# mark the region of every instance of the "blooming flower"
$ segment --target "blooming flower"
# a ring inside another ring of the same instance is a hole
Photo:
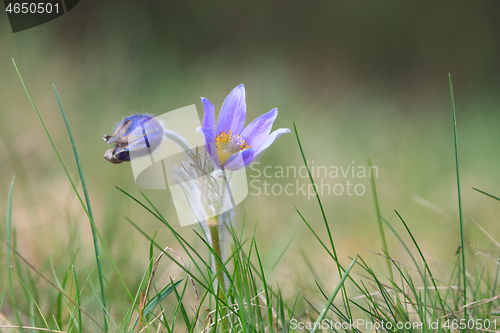
[[[148,115],[134,115],[124,119],[117,127],[113,135],[104,135],[104,140],[109,144],[115,144],[115,147],[106,151],[104,155],[104,159],[116,164],[126,161],[130,161],[130,151],[135,152],[137,154],[148,154],[150,150],[154,149],[161,143],[163,136],[163,127],[154,119]]]
[[[257,118],[245,128],[246,107],[245,98],[245,89],[243,83],[232,90],[223,103],[216,127],[215,120],[214,106],[208,99],[202,98],[204,110],[204,115],[202,129],[205,138],[206,146],[208,152],[215,164],[223,169],[236,170],[242,168],[250,163],[274,142],[276,138],[282,134],[290,132],[289,128],[281,128],[276,130],[271,133],[272,126],[278,114],[278,110],[275,108]]]

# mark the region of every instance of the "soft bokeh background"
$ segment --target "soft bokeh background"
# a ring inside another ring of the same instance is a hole
[[[36,265],[47,268],[48,257],[63,268],[76,250],[90,269],[95,265],[89,225],[49,144],[12,65],[14,58],[49,130],[75,181],[78,177],[71,148],[52,87],[55,83],[74,133],[95,214],[96,223],[132,289],[137,286],[148,261],[149,243],[124,219],[127,215],[151,235],[158,229],[158,242],[175,247],[174,239],[160,223],[115,189],[115,185],[139,196],[129,164],[113,165],[101,158],[107,147],[101,135],[111,134],[122,117],[143,111],[156,115],[194,103],[202,115],[200,96],[208,97],[218,109],[233,87],[244,82],[247,94],[247,122],[277,106],[280,112],[274,128],[297,126],[307,158],[316,165],[337,166],[367,165],[368,156],[378,168],[377,184],[382,215],[407,239],[393,209],[397,209],[406,219],[426,254],[442,264],[440,275],[452,269],[459,240],[459,232],[452,120],[447,73],[452,73],[456,101],[466,236],[468,258],[472,261],[479,249],[492,250],[491,242],[468,220],[473,218],[499,240],[500,204],[470,189],[474,186],[499,196],[500,134],[500,27],[498,2],[397,2],[283,1],[211,2],[189,1],[82,1],[74,10],[53,22],[12,35],[5,13],[0,13],[0,222],[4,223],[8,188],[12,175],[16,175],[13,216],[20,251]],[[256,236],[268,270],[292,238],[294,239],[272,278],[293,295],[300,286],[306,295],[315,288],[302,256],[310,257],[323,281],[336,281],[335,267],[322,252],[294,209],[298,208],[317,230],[325,230],[316,201],[305,196],[249,196],[238,208],[235,223],[239,227],[245,211],[249,237],[257,220]],[[373,267],[384,270],[384,261],[363,249],[381,251],[369,179],[324,179],[331,184],[348,181],[365,184],[365,196],[326,195],[322,198],[342,262],[360,252]],[[283,135],[265,154],[256,168],[303,165],[294,134]],[[145,191],[174,225],[177,221],[168,191]],[[103,255],[109,293],[121,290],[109,261]],[[390,252],[400,261],[408,260],[397,240],[387,231]],[[176,228],[201,249],[203,245],[190,228]],[[174,265],[163,264],[162,279],[181,274]],[[295,183],[295,179],[268,179],[271,184]],[[300,178],[299,184],[308,184],[308,179]],[[4,245],[5,232],[0,235]]]

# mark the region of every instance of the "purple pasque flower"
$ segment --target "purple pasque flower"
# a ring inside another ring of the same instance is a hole
[[[148,115],[134,115],[124,119],[117,127],[113,135],[104,135],[104,140],[109,144],[115,144],[115,147],[106,151],[104,155],[105,159],[115,164],[121,163],[125,161],[130,161],[130,152],[134,152],[138,157],[142,153],[147,154],[161,144],[163,136],[163,128],[155,119]]]
[[[214,107],[208,99],[202,98],[204,113],[202,129],[205,138],[207,151],[216,165],[223,169],[236,170],[242,168],[250,163],[274,142],[276,138],[282,134],[290,132],[289,128],[281,128],[276,130],[271,133],[272,126],[278,114],[278,110],[275,108],[257,118],[245,128],[246,107],[245,96],[245,89],[243,83],[232,90],[230,94],[226,97],[219,114],[217,125],[215,123],[215,118]]]

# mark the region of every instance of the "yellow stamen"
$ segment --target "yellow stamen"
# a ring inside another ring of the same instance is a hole
[[[247,144],[243,138],[238,134],[233,135],[231,129],[228,134],[225,132],[221,132],[215,139],[215,144],[220,165],[223,166],[226,162],[232,155],[251,147]]]

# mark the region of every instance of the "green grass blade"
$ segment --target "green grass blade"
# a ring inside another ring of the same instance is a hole
[[[338,259],[333,239],[331,232],[325,212],[315,183],[313,178],[304,153],[300,140],[296,126],[294,121],[293,125],[296,137],[303,161],[306,167],[308,174],[310,180],[314,190],[316,199],[319,205],[327,232],[334,257],[335,261],[337,262],[337,266],[339,277],[342,276],[342,270],[338,263]],[[344,299],[347,300],[344,305],[349,315],[349,317],[352,321],[352,316],[347,295],[347,292],[344,287],[342,290]]]
[[[80,293],[77,276],[76,273],[74,266],[72,264],[72,269],[74,278],[76,293],[77,298],[76,301],[79,307],[81,307],[81,302]],[[82,316],[80,308],[77,308],[78,318],[78,332],[81,333],[82,333],[83,328],[82,325]]]
[[[307,267],[311,273],[314,279],[317,283],[321,283],[322,280],[316,271],[316,270],[314,267],[314,266],[309,258],[306,254],[303,249],[300,249],[300,252],[301,256],[305,263]]]
[[[50,267],[52,271],[55,281],[56,285],[62,290],[64,290],[68,281],[68,280],[70,273],[70,269],[73,265],[75,258],[74,256],[71,261],[70,265],[64,276],[64,278],[62,283],[61,285],[57,277],[57,273],[55,272],[55,268],[53,264],[52,258],[50,258]],[[63,296],[60,292],[58,295],[56,304],[57,304],[56,318],[56,322],[58,327],[63,327],[62,320]],[[68,307],[68,304],[66,299],[64,299],[66,307]],[[75,255],[76,257],[76,252]]]
[[[85,212],[91,220],[91,216],[78,191],[74,183],[69,174],[68,170],[61,157],[51,137],[31,96],[16,64],[13,58],[12,60],[14,66],[26,93],[36,114],[53,149],[72,187],[72,188]],[[106,325],[107,321],[104,320]]]
[[[183,280],[182,279],[174,283],[173,282],[173,281],[166,286],[152,298],[151,299],[146,305],[144,309],[144,313],[152,312],[156,306],[157,306],[167,297],[171,294],[174,290]]]
[[[464,231],[463,218],[462,205],[459,168],[458,145],[457,134],[456,115],[454,101],[452,82],[451,78],[451,74],[449,74],[449,85],[450,89],[451,105],[453,117],[454,134],[455,154],[456,166],[457,186],[458,196],[459,214],[461,243],[462,267],[463,293],[463,299],[464,305],[467,304],[466,287],[467,283],[466,276],[466,263],[465,258],[464,235]]]
[[[142,276],[141,280],[137,289],[135,297],[132,301],[132,303],[123,320],[123,327],[128,328],[130,327],[130,330],[126,332],[132,332],[135,328],[135,326],[130,326],[131,319],[136,310],[139,314],[140,310],[138,304],[140,300],[141,295],[141,291],[146,284],[150,276],[148,274],[147,276],[148,272],[149,271],[145,270]]]
[[[401,244],[405,249],[408,254],[412,260],[414,264],[420,275],[425,274],[425,271],[423,274],[420,270],[420,267],[419,267],[415,258],[409,249],[406,244],[396,231],[389,223],[387,220],[382,217],[383,222],[387,225],[392,232],[398,239]]]
[[[292,320],[294,315],[295,315],[295,311],[296,307],[300,292],[301,291],[299,287],[293,305],[291,311],[290,309],[288,313],[289,319],[290,320]],[[286,330],[283,331],[286,333],[288,333],[290,330],[290,325],[287,325]]]
[[[438,289],[432,274],[425,258],[419,246],[410,230],[401,215],[395,210],[396,213],[405,227],[410,236],[420,255],[424,263],[425,269],[428,273],[431,279],[433,285],[436,292],[436,295],[440,302],[443,312],[445,308],[446,309],[445,305],[441,297],[440,296]],[[424,306],[426,305],[425,298],[425,294],[426,296],[427,289],[425,284],[427,279],[424,279]]]
[[[500,198],[485,192],[476,188],[472,187],[472,189],[488,196],[499,201],[500,201]]]
[[[118,326],[113,317],[108,313],[106,308],[104,308],[102,301],[100,298],[99,294],[99,290],[95,287],[93,281],[89,278],[88,283],[90,287],[91,288],[96,300],[98,301],[100,308],[106,311],[106,317],[105,317],[108,322],[107,324],[109,328],[110,324],[112,324],[115,326],[115,330],[118,330]],[[88,271],[87,269],[87,274],[89,274]],[[102,330],[104,331],[104,327]]]
[[[32,327],[35,327],[35,323],[34,306],[35,303],[34,303],[33,299],[30,299],[29,304],[30,323],[31,328]],[[36,332],[32,329],[31,332],[34,333]]]
[[[309,229],[313,234],[318,241],[333,260],[335,261],[342,272],[346,272],[343,266],[339,263],[331,252],[323,242],[304,217],[297,208],[296,210],[297,212]],[[357,289],[367,296],[369,293],[365,292],[357,282],[353,278],[349,276],[350,281],[354,284]],[[369,297],[367,298],[373,303],[372,299]],[[350,301],[353,303],[355,302]]]
[[[273,327],[272,320],[273,322],[272,310],[271,297],[269,294],[269,292],[265,276],[265,273],[262,264],[260,256],[258,250],[256,242],[254,241],[255,248],[255,252],[257,256],[258,261],[262,277],[263,286],[265,293],[266,303],[268,314],[269,324],[269,328],[270,332],[273,332]]]
[[[184,250],[188,255],[200,273],[202,273],[202,271],[198,264],[191,254],[191,251],[195,254],[200,261],[207,267],[207,263],[206,263],[198,252],[178,233],[175,230],[163,217],[156,208],[146,196],[141,192],[142,196],[146,199],[156,212],[156,213],[140,201],[133,196],[127,192],[123,190],[118,187],[116,187],[118,190],[137,203],[151,214],[166,226],[170,230]],[[160,250],[164,250],[160,247],[159,248]],[[143,233],[139,228],[138,230]],[[189,251],[188,248],[191,250]]]
[[[292,237],[285,247],[276,260],[269,271],[268,275],[270,275],[278,264],[282,258],[285,253],[288,249],[294,239],[294,237]]]
[[[94,245],[94,249],[98,271],[101,295],[101,300],[103,305],[105,329],[107,331],[106,307],[106,303],[104,287],[104,280],[103,276],[101,263],[100,258],[98,238],[96,234],[96,230],[89,196],[83,172],[77,150],[71,130],[65,113],[57,90],[55,85],[53,85],[57,100],[65,123],[72,146],[78,170],[84,193],[87,208],[89,217],[91,221],[91,227]]]
[[[33,100],[15,63],[13,58],[12,60],[15,68],[22,84],[34,110],[44,130],[45,134],[49,141],[55,153],[57,158],[63,169],[71,185],[73,190],[77,196],[79,201],[85,212],[88,215],[87,209],[74,183],[69,174],[68,170],[65,165],[53,141]]]
[[[232,312],[234,313],[234,311],[226,302],[217,297],[217,292],[213,290],[212,285],[217,276],[214,276],[212,280],[208,280],[205,275],[202,278],[209,282],[205,283],[202,281],[195,275],[185,267],[179,261],[175,259],[159,245],[141,229],[134,222],[128,218],[124,218],[145,237],[154,244],[156,248],[163,252],[165,256],[169,258],[173,262],[182,270],[191,276],[194,281],[199,283],[202,288],[209,290],[212,295]],[[224,264],[223,269],[225,274],[229,277],[230,276]],[[205,244],[213,255],[213,251],[210,246],[206,243]],[[228,263],[231,260],[233,256],[230,256],[227,260]],[[233,283],[229,278],[229,285]],[[196,231],[194,232],[200,237],[201,237]]]
[[[19,327],[23,327],[16,305],[15,295],[12,280],[11,252],[12,230],[12,201],[14,184],[15,180],[15,175],[11,181],[10,188],[8,196],[7,215],[6,217],[7,221],[7,257],[8,277],[9,285],[12,298],[12,306],[14,310]],[[24,329],[20,328],[23,333]]]
[[[356,256],[346,270],[337,286],[336,287],[325,305],[318,318],[314,324],[313,329],[310,333],[315,333],[320,326],[321,321],[323,320],[326,314],[337,294],[344,285],[346,279],[358,258],[358,254]]]
[[[13,253],[17,256],[32,270],[40,277],[53,287],[56,290],[64,295],[66,299],[72,303],[73,305],[78,306],[76,302],[74,301],[62,290],[46,276],[39,270],[28,261],[18,252],[14,250],[13,249]],[[80,307],[80,310],[93,322],[94,322],[97,327],[104,332],[104,328],[100,326],[98,322],[88,313],[85,311]],[[91,282],[89,278],[89,283],[92,283]],[[98,297],[97,296],[98,301],[100,301]]]
[[[332,236],[326,215],[314,181],[307,162],[299,137],[297,129],[295,123],[294,124],[294,128],[297,140],[302,157],[305,165],[308,172],[308,175],[314,190],[316,198],[320,208],[325,225],[332,249],[335,258],[337,258],[336,251]]]
[[[27,288],[23,288],[25,294],[26,300],[29,304],[30,316],[30,323],[33,323],[34,319],[34,309],[31,304],[33,301],[32,297],[29,292]],[[26,277],[22,274],[22,270],[19,259],[17,256],[13,258],[17,271],[18,272],[15,272],[23,283],[26,281]],[[18,251],[17,242],[17,235],[16,228],[12,228],[12,234],[11,241],[14,251]],[[28,274],[28,279],[30,282],[29,275],[29,271]],[[35,332],[32,330],[30,330],[30,332]]]
[[[151,276],[153,270],[154,260],[155,262],[154,255],[154,241],[156,237],[157,233],[157,231],[156,230],[150,243],[149,260],[148,270],[147,275],[150,276]],[[146,296],[147,298],[147,295]]]
[[[380,236],[381,238],[383,251],[388,254],[389,253],[383,225],[381,216],[376,187],[374,176],[372,170],[372,164],[371,159],[368,159],[369,170],[369,174],[371,183],[372,191],[375,207]],[[389,276],[391,277],[393,276],[391,260],[387,257],[386,260]]]
[[[28,288],[24,282],[21,278],[21,276],[14,270],[13,270],[19,279],[20,282],[23,287],[30,296],[32,301],[35,302],[35,305],[47,329],[48,327],[49,329],[49,325],[44,316],[43,313],[38,305],[35,301],[32,294],[30,293]],[[21,323],[20,326],[22,326]]]
[[[153,311],[164,299],[166,299],[183,280],[182,279],[174,283],[170,283],[167,285],[159,292],[147,303],[146,304],[144,308],[143,313],[144,316],[148,313]],[[139,320],[139,316],[138,316],[132,326],[131,333],[137,327]]]
[[[332,303],[330,306],[330,308],[339,318],[341,320],[345,322],[348,322],[349,320],[341,311],[341,310]],[[316,285],[318,288],[318,289],[324,298],[328,301],[329,297],[324,291],[323,289],[317,281],[315,281]],[[354,327],[353,326],[353,330],[359,332],[359,330]]]
[[[186,281],[186,282],[182,291],[180,295],[176,288],[172,288],[178,302],[180,311],[188,332],[192,330],[192,326],[183,303],[184,297],[189,281]],[[173,284],[173,281],[170,277],[171,284]]]

